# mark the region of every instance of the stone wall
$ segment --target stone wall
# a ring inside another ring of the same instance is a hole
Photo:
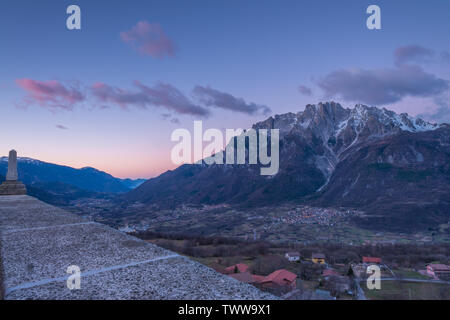
[[[0,243],[0,300],[3,300],[4,294],[3,277],[3,268],[2,259],[2,255],[1,240]],[[0,240],[1,238],[1,231],[0,233]]]
[[[0,226],[4,271],[5,299],[189,299],[275,299],[269,294],[261,291],[250,285],[242,283],[230,277],[220,274],[201,264],[179,255],[101,224],[86,220],[28,196],[0,196]],[[67,268],[74,265],[81,269],[81,288],[77,290],[69,290],[67,284],[68,277]]]

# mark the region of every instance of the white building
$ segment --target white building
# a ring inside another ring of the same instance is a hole
[[[135,229],[130,227],[127,225],[125,226],[118,229],[118,230],[125,233],[131,233],[136,231]]]
[[[287,252],[285,255],[285,256],[288,260],[292,262],[295,261],[299,261],[300,259],[300,254],[297,252]]]

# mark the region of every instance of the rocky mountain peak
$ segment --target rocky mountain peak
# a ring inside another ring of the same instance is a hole
[[[301,140],[307,146],[314,151],[314,159],[315,165],[326,177],[330,177],[339,161],[348,154],[347,150],[370,141],[374,141],[403,131],[414,132],[420,132],[438,129],[438,125],[429,123],[419,118],[412,117],[405,113],[399,114],[389,110],[361,104],[356,104],[354,108],[344,108],[340,103],[332,102],[321,102],[317,104],[308,104],[303,111],[296,113],[289,113],[276,115],[254,125],[254,129],[280,129],[280,139],[288,140],[294,137]]]
[[[321,102],[317,104],[308,104],[303,111],[296,113],[289,113],[273,116],[265,120],[254,125],[253,128],[258,129],[279,129],[281,138],[288,134],[299,134],[306,137],[311,136],[319,137],[323,140],[327,140],[331,138],[335,140],[342,140],[342,145],[346,146],[360,139],[378,136],[383,136],[396,133],[400,130],[412,132],[419,132],[436,129],[440,127],[439,125],[430,123],[418,118],[412,117],[405,113],[398,114],[390,110],[358,104],[353,109],[345,108],[340,104],[332,101],[330,102]]]

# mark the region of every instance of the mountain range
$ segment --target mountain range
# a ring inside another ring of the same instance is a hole
[[[146,180],[142,179],[121,179],[99,170],[89,167],[78,169],[67,166],[63,166],[25,157],[18,157],[18,167],[19,179],[27,186],[28,194],[36,197],[44,201],[54,204],[67,204],[68,201],[82,198],[97,197],[109,194],[125,193],[138,186]],[[0,181],[3,181],[7,171],[8,161],[8,157],[0,157]]]
[[[274,176],[260,176],[260,165],[225,165],[186,164],[148,180],[118,179],[109,174],[90,167],[77,169],[28,158],[18,158],[19,179],[26,184],[29,194],[52,204],[67,205],[73,200],[84,198],[107,198],[117,204],[117,208],[124,208],[138,204],[161,209],[174,208],[184,205],[227,204],[245,209],[263,206],[276,206],[284,202],[297,202],[311,206],[358,209],[365,214],[353,218],[354,224],[371,229],[410,232],[437,227],[450,221],[450,125],[429,123],[417,118],[387,110],[358,104],[350,110],[333,101],[306,106],[301,112],[276,115],[253,125],[253,129],[280,129],[280,171]],[[0,160],[0,182],[4,180],[7,169],[7,158],[3,156]]]
[[[316,206],[337,207],[349,207],[362,210],[365,215],[354,219],[356,223],[367,228],[402,231],[412,231],[437,226],[450,220],[450,126],[446,124],[432,124],[405,114],[359,104],[351,109],[342,107],[339,103],[327,102],[314,105],[307,105],[304,111],[277,115],[252,126],[256,129],[280,129],[280,171],[274,176],[260,176],[259,165],[226,165],[186,164],[147,181],[135,189],[118,197],[125,203],[140,203],[162,207],[174,207],[184,204],[217,204],[224,203],[246,207],[275,205],[283,201],[298,201]]]

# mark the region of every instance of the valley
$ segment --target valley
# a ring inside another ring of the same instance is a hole
[[[279,243],[341,243],[355,245],[410,243],[450,243],[450,229],[446,223],[438,228],[411,233],[380,231],[359,227],[353,220],[364,218],[364,212],[358,210],[346,208],[326,208],[314,207],[290,202],[271,207],[248,208],[240,207],[234,207],[228,204],[216,205],[201,205],[191,206],[185,205],[175,209],[159,209],[136,204],[118,209],[112,201],[104,199],[84,199],[73,202],[66,209],[96,221],[108,224],[118,229],[125,228],[129,231],[146,231],[177,234],[189,234],[195,236],[220,236],[236,238],[246,240],[261,240]]]

